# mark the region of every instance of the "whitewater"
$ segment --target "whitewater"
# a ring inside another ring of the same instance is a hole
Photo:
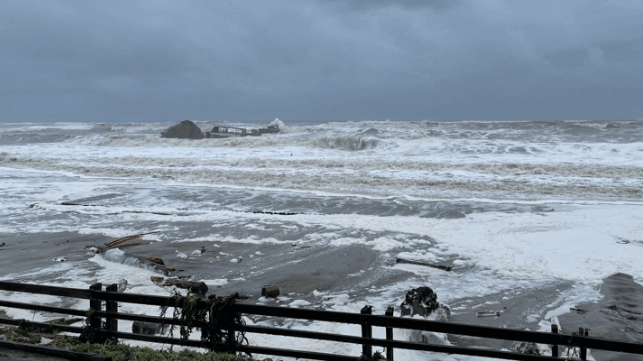
[[[643,283],[643,148],[643,121],[367,121],[308,123],[286,122],[281,132],[254,137],[190,140],[161,138],[160,132],[175,123],[0,123],[0,232],[6,256],[13,244],[29,245],[35,253],[49,239],[73,239],[74,235],[104,240],[157,231],[145,237],[164,260],[184,268],[194,281],[204,281],[216,295],[237,292],[250,295],[261,304],[355,312],[370,304],[374,314],[383,314],[387,306],[396,306],[396,314],[407,290],[428,285],[438,294],[438,301],[451,305],[454,321],[546,331],[553,316],[576,326],[571,308],[604,300],[604,279],[620,273],[632,276],[637,288]],[[83,288],[95,282],[110,284],[127,278],[131,293],[169,295],[171,291],[149,281],[156,271],[121,264],[67,244],[36,255],[32,262],[14,266],[5,257],[0,279]],[[248,335],[251,344],[360,355],[359,345]],[[287,322],[283,327],[359,335],[359,327],[327,323]],[[476,358],[395,350],[397,359],[471,360]],[[643,326],[632,320],[622,323],[622,338],[643,342]],[[65,303],[59,298],[1,292],[0,296],[53,305]],[[8,317],[47,320],[57,316],[0,307]],[[275,300],[258,298],[263,284],[278,284],[283,295]],[[452,271],[395,262],[400,258],[449,266]],[[118,312],[141,312],[158,316],[158,307],[125,306]],[[508,347],[490,344],[449,336],[449,344]],[[476,311],[500,311],[502,315],[492,320],[475,318]],[[209,130],[220,121],[194,121],[202,130]],[[224,123],[228,126],[258,128],[266,124]],[[271,324],[271,320],[246,318],[248,324]],[[65,306],[87,310],[86,300]],[[121,320],[118,327],[129,332],[132,324]],[[196,251],[203,246],[212,251],[205,256]],[[384,330],[375,330],[374,337],[382,337]],[[142,252],[133,247],[122,251]]]

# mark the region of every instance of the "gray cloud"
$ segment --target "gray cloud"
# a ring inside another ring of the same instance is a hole
[[[562,69],[567,69],[581,67],[589,55],[588,49],[570,49],[568,50],[560,50],[552,52],[546,53],[543,58],[557,68]]]
[[[321,0],[321,1],[360,10],[372,9],[386,7],[400,7],[410,9],[414,9],[426,7],[430,7],[436,9],[448,9],[460,5],[461,1],[459,0],[404,0],[400,1],[388,0]]]
[[[636,43],[632,42],[613,41],[600,44],[598,46],[603,53],[603,59],[614,62],[639,62],[643,60],[643,45],[640,40]]]
[[[387,1],[289,0],[233,2],[138,2],[124,1],[71,3],[28,1],[0,2],[0,33],[4,34],[0,65],[0,121],[19,119],[98,121],[163,121],[185,119],[270,120],[279,117],[286,120],[399,119],[540,119],[618,117],[627,108],[631,118],[643,97],[642,42],[634,35],[643,33],[637,14],[643,16],[643,4],[571,0],[566,2],[460,1]]]
[[[32,53],[32,58],[38,60],[68,60],[72,59],[76,57],[75,53],[71,51],[58,49],[39,49]]]

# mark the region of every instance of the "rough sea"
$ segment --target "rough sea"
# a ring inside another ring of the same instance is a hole
[[[280,134],[220,139],[182,140],[161,138],[160,132],[176,123],[0,123],[0,244],[0,279],[84,288],[97,281],[107,285],[126,278],[130,287],[126,292],[169,295],[172,291],[149,281],[155,270],[121,264],[108,257],[88,253],[84,246],[142,233],[157,232],[143,237],[143,244],[121,249],[130,254],[162,257],[167,265],[181,268],[184,279],[205,282],[216,295],[238,292],[261,304],[355,312],[370,304],[374,314],[383,314],[387,306],[396,306],[396,314],[407,290],[428,285],[438,294],[438,301],[451,305],[454,322],[548,331],[552,317],[558,317],[565,333],[584,327],[592,329],[593,336],[643,342],[643,321],[619,316],[617,308],[643,313],[643,308],[643,188],[643,121],[357,121],[351,122],[300,123],[286,122]],[[361,346],[247,334],[252,344],[359,355]],[[249,317],[247,323],[359,335],[360,327],[319,322],[274,321]],[[87,309],[87,301],[70,303],[59,298],[0,292],[0,297]],[[396,359],[470,360],[475,357],[396,351]],[[616,277],[632,295],[628,304],[597,306],[612,296],[618,303],[619,292],[604,286]],[[509,349],[512,343],[495,343],[448,335],[449,344]],[[0,308],[10,317],[45,320],[61,316]],[[262,285],[278,285],[282,294],[277,300],[259,298]],[[130,305],[119,310],[159,315],[159,308]],[[427,266],[396,262],[401,259],[453,267],[450,272]],[[194,121],[205,132],[220,122]],[[259,128],[267,124],[226,123],[236,127]],[[496,318],[477,317],[478,312],[501,312]],[[132,322],[120,321],[121,330],[130,331]],[[384,330],[374,330],[375,337],[383,337]],[[400,330],[396,338],[411,337]]]

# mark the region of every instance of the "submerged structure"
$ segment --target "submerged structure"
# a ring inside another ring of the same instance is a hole
[[[270,134],[279,133],[280,131],[279,127],[272,124],[265,128],[253,129],[242,128],[240,127],[224,126],[226,125],[218,126],[214,126],[211,131],[205,133],[205,138],[222,138],[235,137],[256,136],[260,136],[263,134]]]
[[[278,118],[265,128],[252,129],[222,125],[217,125],[213,127],[211,131],[204,133],[196,124],[189,120],[182,121],[178,124],[168,128],[161,133],[162,138],[196,139],[211,138],[226,138],[235,137],[256,136],[260,136],[263,134],[273,134],[278,133],[283,129],[284,125]]]

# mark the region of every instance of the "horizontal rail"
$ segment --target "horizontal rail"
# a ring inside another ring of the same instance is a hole
[[[174,325],[178,326],[182,325],[181,320],[177,319],[170,318],[166,318],[154,316],[140,315],[124,313],[118,313],[102,311],[94,311],[93,315],[98,317],[105,318],[114,318],[122,320],[138,321],[156,323],[168,325]],[[192,326],[199,327],[203,327],[207,326],[207,322],[191,320]]]
[[[68,315],[72,315],[85,317],[87,312],[81,310],[66,308],[51,306],[38,305],[16,302],[0,300],[0,307],[6,307],[46,312],[62,314]]]
[[[45,329],[50,328],[56,331],[60,331],[80,334],[84,330],[80,327],[63,325],[53,324],[55,325],[50,325],[47,323],[36,322],[24,320],[16,319],[0,319],[0,324],[6,324],[10,325],[19,326],[23,321],[26,327],[31,327],[35,327],[34,326]]]
[[[611,351],[643,354],[643,344],[606,340],[597,338],[510,329],[496,328],[455,323],[406,318],[397,318],[386,316],[368,315],[331,311],[326,311],[286,308],[281,307],[239,304],[233,304],[234,309],[241,313],[313,320],[358,324],[367,323],[372,326],[387,327],[402,329],[409,329],[486,338],[533,342],[537,343],[576,346],[582,346]]]
[[[4,281],[0,281],[0,290],[8,291],[21,292],[50,295],[70,297],[84,299],[90,299],[92,296],[92,291],[80,289],[52,286],[28,284]]]
[[[340,342],[356,344],[369,344],[375,346],[399,348],[404,349],[452,354],[500,358],[514,360],[526,360],[530,361],[551,360],[563,360],[565,359],[523,354],[519,353],[450,346],[390,340],[375,338],[364,338],[357,336],[351,336],[310,331],[274,328],[259,326],[237,326],[235,330],[245,332],[267,334],[283,336]]]
[[[419,330],[477,337],[573,346],[581,346],[610,351],[643,354],[643,344],[608,340],[584,336],[575,336],[559,334],[487,327],[463,324],[415,319],[341,312],[299,309],[237,303],[232,306],[234,311],[246,314],[271,316],[300,319],[355,324],[366,324],[372,326]],[[168,297],[137,294],[86,290],[0,281],[0,290],[72,297],[84,299],[94,299],[160,306],[181,307],[182,303]],[[113,314],[99,311],[95,314],[100,317],[111,317],[123,319],[179,325],[173,320],[117,313]],[[34,306],[30,308],[20,306],[19,308],[34,309],[52,312],[79,315],[81,311],[45,306]],[[196,307],[204,307],[207,303],[201,299]],[[11,308],[6,301],[1,301]]]

